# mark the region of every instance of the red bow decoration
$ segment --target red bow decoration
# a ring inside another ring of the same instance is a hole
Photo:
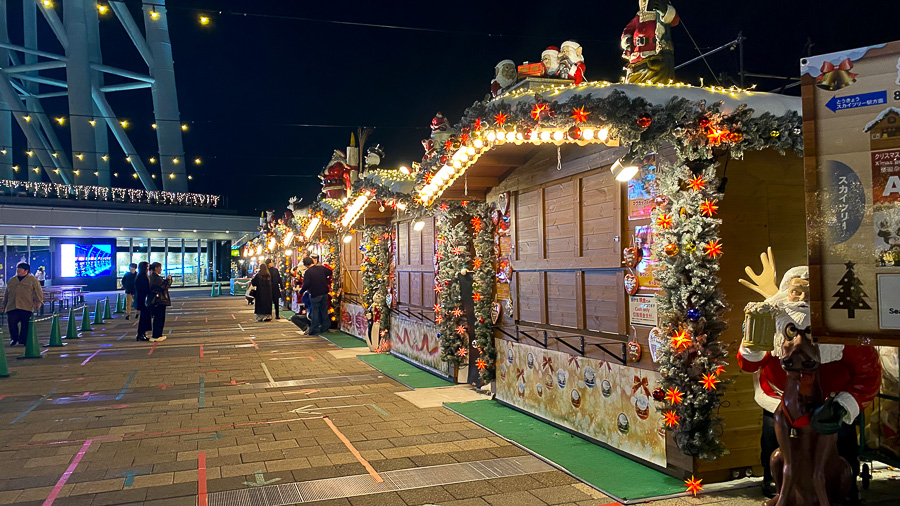
[[[648,397],[651,395],[648,386],[648,381],[647,377],[641,378],[638,376],[634,376],[634,385],[632,389],[632,394],[636,393],[639,389],[643,388],[644,392]]]
[[[574,365],[576,369],[576,370],[580,370],[580,365],[578,361],[578,357],[576,356],[570,356],[568,360],[568,364],[571,365],[575,364]]]
[[[552,364],[552,360],[551,357],[543,357],[543,359],[541,367],[543,369],[549,369],[551,373],[554,372],[554,368]]]
[[[851,72],[853,65],[849,58],[846,58],[836,66],[830,62],[824,61],[820,69],[820,74],[816,79],[818,86],[833,90],[841,89],[855,81],[858,74]]]
[[[598,367],[601,368],[605,366],[609,372],[610,370],[611,372],[611,367],[608,361],[599,361],[598,363]]]
[[[833,64],[827,61],[823,63],[819,71],[824,74],[825,73],[832,72],[837,69],[848,71],[853,69],[853,64],[848,57],[839,63],[837,67]],[[857,74],[851,74],[855,76]]]
[[[517,367],[517,379],[521,379],[524,383],[524,370],[522,369],[518,369]]]

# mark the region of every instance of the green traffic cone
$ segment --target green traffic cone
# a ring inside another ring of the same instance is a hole
[[[117,294],[116,307],[115,313],[120,314],[125,312],[125,298],[123,294]]]
[[[103,319],[102,308],[100,299],[97,299],[95,306],[94,317],[92,323],[94,325],[98,325],[103,324]]]
[[[33,315],[29,323],[29,330],[26,342],[25,354],[17,358],[19,359],[38,359],[42,358],[39,345],[36,334],[36,327]]]
[[[214,297],[216,296],[216,292],[215,285],[214,283],[211,287],[210,297]]]
[[[74,309],[70,307],[69,315],[68,316],[67,329],[65,339],[78,339],[79,337],[77,331],[75,318],[74,313]]]
[[[82,323],[80,330],[82,332],[89,332],[93,330],[91,327],[89,313],[86,303],[83,307]]]
[[[217,284],[217,289],[218,295],[222,295],[222,283],[220,282],[218,283]]]
[[[5,352],[5,347],[3,344],[2,328],[0,328],[0,378],[9,378],[12,374],[8,369],[8,365]]]
[[[103,318],[106,319],[112,319],[111,309],[110,304],[108,297],[105,298],[104,309]]]
[[[62,342],[58,314],[54,312],[51,322],[51,330],[49,344],[44,347],[61,347],[67,345]]]

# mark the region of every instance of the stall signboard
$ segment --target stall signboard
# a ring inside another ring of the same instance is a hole
[[[654,327],[658,325],[658,315],[657,304],[655,295],[634,295],[629,297],[630,321],[631,325],[644,325]]]
[[[804,133],[808,253],[810,266],[812,329],[814,335],[838,340],[848,338],[892,344],[900,342],[900,193],[900,41],[801,59]]]

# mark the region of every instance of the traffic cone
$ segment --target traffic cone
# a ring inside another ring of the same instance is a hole
[[[70,307],[69,315],[68,316],[67,329],[65,339],[78,339],[79,337],[77,331],[75,318],[74,313],[74,309]]]
[[[211,287],[210,297],[216,297],[216,288],[214,283]]]
[[[36,327],[33,315],[29,323],[29,330],[26,342],[25,354],[17,358],[19,359],[38,359],[42,358],[39,345],[36,334]]]
[[[5,352],[5,346],[3,342],[2,328],[0,328],[0,378],[9,378],[12,374],[8,369],[8,365]]]
[[[103,318],[106,319],[112,319],[111,309],[110,304],[108,297],[105,298],[104,309]]]
[[[115,313],[120,314],[125,312],[125,296],[122,294],[117,294],[116,307]]]
[[[82,323],[80,330],[82,332],[89,332],[93,330],[91,327],[89,313],[86,303],[83,307]]]
[[[54,313],[51,322],[51,330],[49,344],[44,347],[61,347],[67,345],[62,342],[59,321],[58,313]]]
[[[97,299],[95,306],[94,317],[92,323],[94,325],[98,325],[103,324],[103,319],[102,308],[100,299]]]
[[[218,295],[222,295],[222,283],[220,282],[218,283],[217,284],[217,291]]]

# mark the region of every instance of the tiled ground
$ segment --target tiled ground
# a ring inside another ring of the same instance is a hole
[[[442,407],[421,407],[396,394],[410,390],[383,376],[350,353],[332,353],[338,348],[318,337],[300,336],[288,321],[257,323],[242,299],[229,297],[209,298],[207,292],[176,292],[165,329],[169,339],[156,345],[134,341],[134,320],[125,321],[121,314],[65,348],[50,348],[41,360],[16,360],[24,348],[5,348],[14,377],[0,380],[0,504],[89,505],[120,504],[185,505],[204,504],[224,491],[252,491],[250,504],[267,504],[258,498],[278,485],[356,475],[375,480],[378,473],[462,462],[489,461],[528,454]],[[558,470],[304,503],[320,505],[529,505],[560,504],[603,505],[615,502]],[[758,504],[761,496],[753,489],[662,501],[676,506],[712,502]],[[47,324],[42,324],[40,333],[46,343]],[[223,503],[238,504],[237,493]]]

